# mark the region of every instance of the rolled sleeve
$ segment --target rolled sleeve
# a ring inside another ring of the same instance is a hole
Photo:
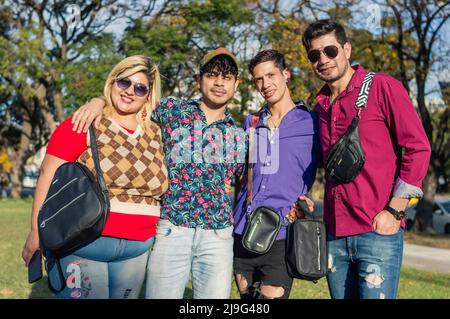
[[[393,197],[402,198],[420,198],[423,196],[423,192],[420,188],[407,183],[401,179],[399,178],[398,178],[395,184],[393,193]]]

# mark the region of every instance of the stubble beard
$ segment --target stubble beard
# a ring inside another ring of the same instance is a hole
[[[336,81],[342,78],[346,73],[348,71],[349,65],[350,64],[346,63],[342,71],[337,74],[336,76],[332,77],[322,76],[315,68],[314,71],[315,73],[318,78],[323,81],[327,83],[331,83]]]

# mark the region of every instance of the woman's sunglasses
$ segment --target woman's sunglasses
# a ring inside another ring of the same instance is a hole
[[[308,52],[308,59],[309,59],[311,63],[313,63],[317,62],[320,58],[321,51],[322,52],[329,58],[335,58],[338,54],[339,52],[338,47],[337,47],[334,45],[330,45],[325,47],[321,50],[316,49]]]
[[[136,96],[141,97],[145,96],[148,92],[148,90],[147,86],[141,83],[135,83],[133,87],[134,88],[134,92]],[[126,90],[127,89],[131,86],[132,82],[129,78],[122,78],[115,81],[118,87],[122,90]]]

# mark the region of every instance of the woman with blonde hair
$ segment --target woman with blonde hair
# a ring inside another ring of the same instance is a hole
[[[149,253],[153,244],[160,213],[160,197],[168,188],[167,170],[164,163],[160,128],[150,120],[150,114],[160,100],[160,78],[158,68],[148,57],[138,55],[125,58],[114,67],[106,80],[104,91],[107,106],[96,132],[100,164],[109,193],[111,209],[101,237],[60,260],[61,269],[55,265],[48,272],[51,285],[55,290],[66,285],[64,289],[56,294],[58,298],[138,298],[144,280]],[[71,118],[67,118],[53,133],[48,144],[46,155],[40,169],[41,173],[37,185],[33,204],[31,229],[22,252],[22,256],[27,266],[35,250],[39,250],[39,240],[37,222],[39,208],[44,201],[56,169],[66,161],[79,161],[95,173],[88,133],[78,134],[72,130]]]

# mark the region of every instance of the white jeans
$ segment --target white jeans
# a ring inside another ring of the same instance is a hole
[[[182,299],[189,279],[189,275],[192,271],[192,286],[194,299],[226,299],[230,297],[232,277],[233,247],[233,226],[216,230],[207,230],[199,228],[191,228],[176,226],[167,220],[160,220],[157,227],[157,232],[154,246],[149,259],[147,270],[146,299]]]

